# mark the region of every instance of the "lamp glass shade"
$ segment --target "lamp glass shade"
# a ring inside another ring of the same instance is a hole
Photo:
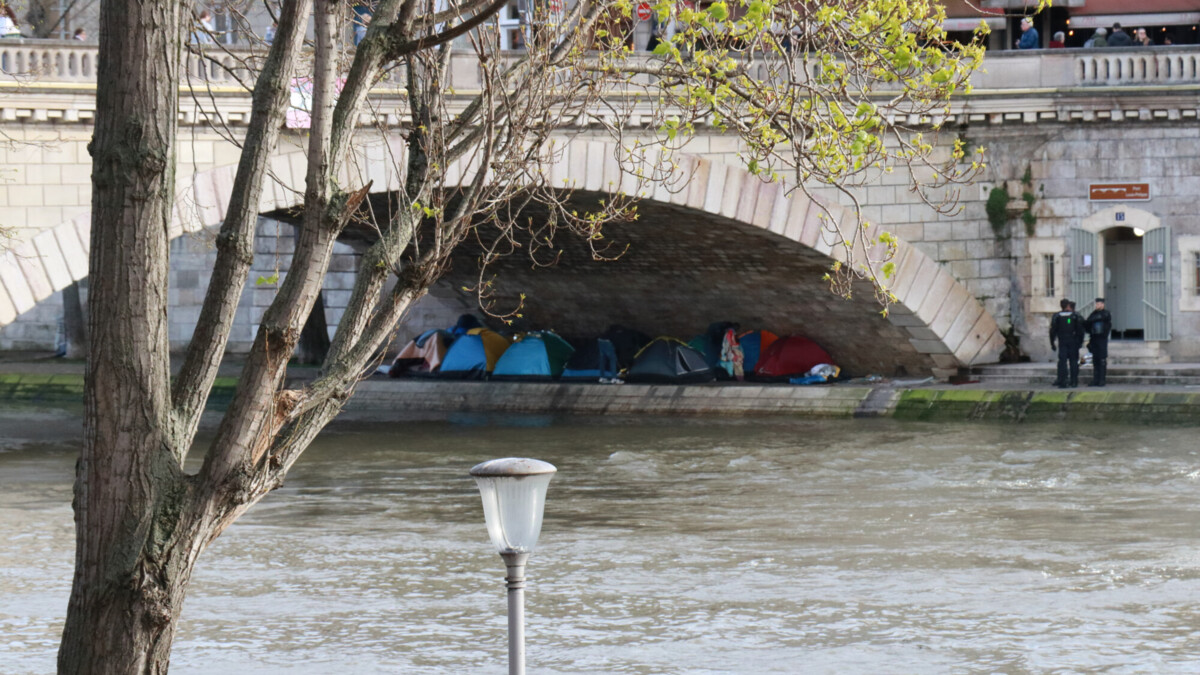
[[[494,460],[478,466],[471,472],[477,482],[481,494],[487,528],[492,542],[500,553],[513,552],[530,553],[536,545],[541,530],[547,487],[555,472],[554,466],[535,460],[516,460],[523,462],[537,462],[539,472],[516,475],[512,472],[498,474],[485,470],[491,465],[509,460]]]

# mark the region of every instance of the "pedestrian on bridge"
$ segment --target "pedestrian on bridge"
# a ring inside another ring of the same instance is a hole
[[[1133,41],[1130,35],[1126,33],[1119,22],[1112,24],[1111,33],[1107,42],[1107,46],[1112,47],[1125,47],[1133,45]]]
[[[1016,47],[1023,50],[1040,48],[1040,38],[1037,29],[1033,27],[1032,20],[1028,17],[1023,17],[1020,23],[1022,33],[1019,40],[1016,44]]]
[[[1061,311],[1051,319],[1049,336],[1052,350],[1057,350],[1058,354],[1056,388],[1073,388],[1078,386],[1079,354],[1085,336],[1084,321],[1075,310],[1075,303],[1066,298],[1060,301]]]
[[[0,38],[21,38],[22,36],[17,18],[11,6],[4,4],[0,4]]]
[[[1112,329],[1112,315],[1105,309],[1105,298],[1096,298],[1094,308],[1086,320],[1086,328],[1089,339],[1087,347],[1093,356],[1093,378],[1089,386],[1104,387],[1106,382],[1108,340]]]

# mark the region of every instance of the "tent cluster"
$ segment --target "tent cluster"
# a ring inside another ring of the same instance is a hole
[[[827,351],[801,335],[778,336],[767,330],[738,331],[735,323],[713,323],[707,332],[687,342],[671,337],[651,338],[644,333],[614,324],[599,337],[568,340],[550,331],[530,331],[510,338],[486,328],[470,315],[464,315],[451,330],[428,330],[403,347],[390,366],[380,368],[391,377],[433,377],[456,379],[658,383],[700,383],[735,377],[761,381],[789,381],[802,384],[829,381],[840,374]]]

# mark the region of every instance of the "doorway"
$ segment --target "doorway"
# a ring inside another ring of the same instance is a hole
[[[1143,237],[1131,227],[1116,227],[1101,232],[1104,241],[1104,279],[1103,284],[1106,306],[1113,318],[1113,328],[1112,339],[1117,340],[1143,340],[1145,336],[1143,301],[1144,286],[1143,269]]]

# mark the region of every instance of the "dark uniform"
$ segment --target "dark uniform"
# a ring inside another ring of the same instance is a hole
[[[1049,337],[1052,349],[1056,349],[1056,340],[1058,357],[1056,386],[1062,388],[1078,386],[1079,352],[1083,344],[1085,332],[1084,322],[1081,316],[1064,302],[1064,310],[1056,314],[1051,321]]]
[[[1087,347],[1093,356],[1093,379],[1089,386],[1105,386],[1107,366],[1107,351],[1108,341],[1112,328],[1112,316],[1106,309],[1100,308],[1090,313],[1086,320],[1086,329],[1089,340]],[[1104,302],[1101,297],[1095,301],[1102,304]]]

